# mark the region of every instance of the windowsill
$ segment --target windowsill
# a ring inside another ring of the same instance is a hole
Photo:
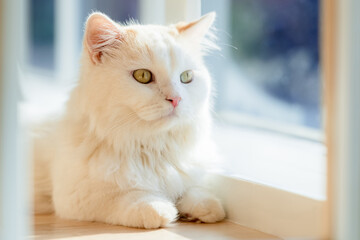
[[[36,215],[34,221],[34,234],[28,239],[104,239],[102,240],[111,239],[157,239],[168,239],[179,240],[202,239],[224,240],[241,239],[270,239],[274,240],[280,238],[273,236],[251,229],[226,221],[214,224],[202,224],[182,222],[178,222],[169,227],[151,230],[140,229],[117,226],[94,222],[85,222],[61,219],[52,215]]]
[[[223,158],[220,166],[209,175],[209,186],[220,198],[224,204],[228,219],[241,225],[285,238],[314,239],[327,239],[326,221],[323,220],[327,218],[326,185],[325,146],[321,143],[300,138],[296,138],[282,134],[242,126],[218,123],[213,131],[220,154]]]
[[[213,171],[223,175],[256,183],[262,184],[317,200],[326,200],[326,148],[322,143],[289,136],[273,132],[242,126],[218,123],[215,127],[214,134],[220,155],[222,157],[219,168]]]

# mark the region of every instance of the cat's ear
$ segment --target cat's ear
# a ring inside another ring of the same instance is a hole
[[[209,31],[214,21],[216,16],[216,12],[211,12],[205,15],[204,15],[199,19],[191,22],[185,23],[181,22],[175,25],[180,35],[184,36],[184,37],[199,41],[201,42],[204,37]]]
[[[89,54],[91,61],[95,64],[101,63],[102,56],[113,47],[117,44],[123,40],[123,34],[119,26],[107,16],[99,12],[95,12],[89,16],[86,24],[84,44],[85,44]]]

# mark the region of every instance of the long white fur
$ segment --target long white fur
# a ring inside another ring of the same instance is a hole
[[[58,121],[44,125],[45,131],[35,139],[35,212],[54,212],[61,217],[82,220],[103,222],[141,228],[156,228],[164,226],[174,221],[181,215],[207,222],[221,221],[226,216],[218,199],[201,186],[199,168],[202,159],[207,159],[209,150],[201,150],[200,146],[210,147],[209,143],[211,82],[208,72],[202,61],[202,39],[214,20],[214,14],[207,15],[184,30],[180,32],[176,26],[135,25],[123,26],[117,24],[101,13],[93,13],[89,18],[86,26],[79,81],[71,95],[64,116]],[[131,71],[142,68],[151,70],[155,77],[155,81],[149,84],[140,84],[133,79]],[[194,70],[194,80],[189,84],[180,83],[180,74],[187,70]],[[174,95],[182,97],[176,110],[166,98]]]

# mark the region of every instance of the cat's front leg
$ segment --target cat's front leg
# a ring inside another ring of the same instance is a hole
[[[225,218],[225,212],[218,198],[205,189],[200,187],[193,187],[188,189],[177,203],[177,207],[179,211],[181,216],[187,220],[199,220],[203,222],[210,223],[221,221]]]
[[[163,227],[176,220],[178,216],[178,212],[173,202],[172,202],[159,193],[154,193],[150,191],[132,190],[124,192],[120,192],[117,186],[105,182],[84,181],[83,184],[73,185],[69,185],[64,189],[57,188],[54,195],[54,202],[56,214],[61,217],[79,220],[104,222],[110,224],[141,228],[156,228]]]

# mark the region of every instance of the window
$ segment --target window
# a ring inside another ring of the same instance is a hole
[[[319,30],[318,26],[319,10],[319,1],[306,1],[296,0],[284,2],[277,0],[228,0],[224,1],[202,0],[202,6],[203,12],[216,11],[218,15],[217,22],[219,44],[222,49],[222,56],[218,57],[212,55],[208,61],[210,65],[219,67],[211,67],[214,78],[217,82],[218,97],[217,108],[220,115],[231,121],[286,133],[319,140],[322,131],[321,84],[319,72]]]
[[[55,50],[55,27],[54,0],[30,0],[29,7],[29,45],[28,54],[30,58],[26,60],[34,67],[41,68],[47,70],[54,71],[55,67],[55,56],[54,58]]]
[[[228,216],[233,220],[245,225],[249,224],[249,219],[256,218],[257,229],[267,232],[278,228],[279,235],[285,236],[298,235],[302,232],[311,232],[313,236],[320,236],[324,234],[321,218],[323,211],[323,204],[326,199],[326,148],[323,143],[321,88],[319,56],[319,1],[239,0],[218,1],[214,0],[202,0],[202,12],[216,11],[217,15],[216,27],[221,52],[211,55],[206,59],[214,79],[217,92],[216,110],[217,122],[214,134],[222,159],[215,167],[214,171],[224,177],[217,177],[215,188],[231,210]],[[286,228],[295,230],[291,234],[283,232],[281,219],[293,216]],[[299,197],[296,206],[292,210],[286,207],[294,200],[292,193],[312,200]],[[251,201],[258,198],[257,207],[263,211],[258,212]],[[278,218],[267,218],[270,212],[277,214]],[[312,215],[304,210],[311,208],[316,210]],[[263,202],[258,199],[274,199],[278,201]],[[308,222],[306,230],[298,228]]]
[[[112,0],[107,1],[93,0],[89,1],[83,0],[78,0],[67,2],[63,1],[57,2],[54,0],[28,0],[28,33],[26,46],[28,46],[26,50],[25,68],[35,70],[39,74],[43,73],[48,80],[54,80],[59,73],[58,80],[62,82],[61,77],[69,77],[60,74],[62,61],[69,62],[78,66],[77,62],[80,56],[82,40],[83,24],[90,13],[94,11],[104,12],[113,19],[120,22],[125,22],[130,19],[139,19],[139,0],[129,1],[124,0],[120,1]],[[72,35],[69,42],[67,47],[75,49],[75,52],[70,55],[62,56],[69,59],[61,59],[61,55],[64,51],[60,45],[64,39],[64,35],[69,34],[69,32],[64,32],[63,28],[56,26],[61,26],[65,24],[58,24],[58,22],[66,20],[69,19],[73,22],[65,27],[73,30]],[[75,11],[74,15],[69,14],[68,9],[71,13]],[[71,78],[77,73],[72,72]],[[65,4],[65,8],[61,7],[61,4]]]
[[[125,22],[131,19],[139,19],[139,0],[132,1],[120,0],[121,1],[112,0],[108,1],[94,0],[89,1],[83,0],[81,2],[81,8],[83,19],[82,17],[81,23],[85,22],[86,17],[93,11],[99,11],[105,13],[109,16],[114,20],[120,22]]]
[[[244,177],[290,190],[309,196],[316,196],[320,199],[325,199],[325,169],[326,149],[322,142],[322,123],[321,82],[319,72],[319,12],[318,1],[307,1],[295,0],[286,2],[275,0],[228,0],[224,1],[202,0],[202,12],[216,11],[217,15],[218,43],[222,49],[220,53],[211,55],[207,58],[218,93],[216,111],[220,119],[215,133],[223,160],[217,167],[227,174]],[[303,170],[309,174],[305,180]],[[298,169],[292,167],[297,164]],[[288,180],[284,181],[286,174]]]

